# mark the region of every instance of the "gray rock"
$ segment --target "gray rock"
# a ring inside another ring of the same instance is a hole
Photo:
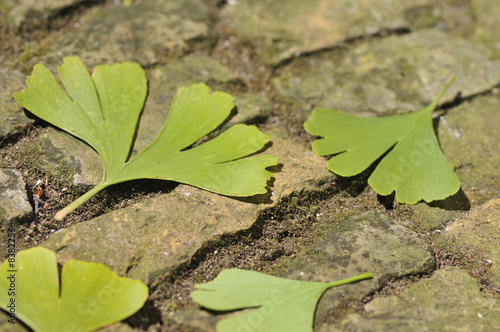
[[[455,267],[436,271],[430,279],[424,279],[413,285],[407,290],[397,296],[381,297],[375,299],[365,305],[363,314],[351,314],[339,325],[343,331],[387,331],[391,330],[408,331],[495,331],[500,329],[500,307],[497,299],[488,294],[481,291],[481,284],[465,272]]]
[[[11,317],[7,315],[4,311],[0,311],[0,330],[6,332],[28,332],[29,330],[16,321],[16,324],[13,324],[8,321]]]
[[[177,311],[173,312],[167,319],[171,319],[181,326],[185,326],[187,331],[194,330],[200,332],[211,332],[215,331],[215,327],[218,320],[221,316],[217,316],[206,311],[197,309],[187,309],[189,310]]]
[[[208,32],[208,25],[210,20],[207,6],[201,0],[189,0],[185,1],[157,1],[143,2],[126,7],[109,5],[103,8],[92,11],[80,20],[78,31],[65,34],[44,46],[45,55],[33,58],[31,62],[42,62],[53,69],[62,62],[63,57],[77,54],[90,69],[99,64],[128,61],[135,61],[144,66],[150,66],[172,56],[182,55],[189,48],[187,42],[193,39],[204,38]]]
[[[450,77],[455,73],[456,79],[441,100],[441,103],[450,102],[460,92],[462,97],[469,97],[490,90],[500,82],[500,62],[488,60],[493,53],[485,46],[459,38],[453,38],[438,30],[424,30],[409,34],[394,36],[365,43],[343,56],[342,60],[338,63],[328,56],[316,60],[312,58],[304,69],[292,68],[273,80],[273,84],[278,93],[285,98],[296,102],[302,111],[310,112],[311,108],[327,108],[358,115],[389,115],[403,113],[425,107],[436,97]]]
[[[472,210],[468,216],[457,221],[450,225],[443,233],[445,237],[458,245],[462,251],[473,253],[471,256],[481,260],[478,264],[489,264],[492,275],[492,280],[499,288],[500,282],[500,247],[498,241],[500,237],[500,199],[496,198],[475,209]],[[459,258],[462,253],[458,251]]]
[[[42,245],[58,252],[58,258],[63,262],[73,258],[82,260],[102,263],[120,275],[125,275],[151,283],[158,275],[166,275],[182,264],[190,260],[193,254],[205,243],[221,236],[249,228],[257,219],[260,214],[279,203],[282,198],[292,195],[306,195],[325,189],[325,182],[333,177],[324,166],[324,161],[301,146],[291,142],[278,133],[271,133],[272,146],[264,153],[281,157],[280,161],[284,166],[282,170],[274,173],[275,180],[269,195],[237,199],[214,194],[197,188],[181,185],[172,192],[96,218],[59,231],[53,235]]]
[[[63,181],[72,181],[73,185],[95,185],[99,183],[102,177],[102,163],[98,154],[89,145],[65,132],[54,128],[50,128],[39,137],[40,146],[42,153],[38,161],[38,167],[48,175]]]
[[[263,54],[263,60],[268,63],[275,64],[298,55],[332,47],[346,40],[409,27],[404,14],[412,8],[417,8],[432,3],[426,0],[389,2],[380,0],[372,1],[365,0],[353,2],[344,0],[340,1],[316,0],[304,2],[299,0],[289,1],[269,1],[263,2],[247,0],[239,0],[224,7],[221,13],[222,20],[226,26],[237,34],[252,40],[257,43]]]
[[[49,19],[62,10],[72,6],[75,6],[84,2],[86,0],[46,0],[42,1],[24,0],[5,0],[4,6],[6,6],[9,11],[9,17],[14,26],[18,27],[31,25],[31,27],[41,25],[47,23]]]
[[[495,58],[500,59],[500,38],[496,32],[500,30],[500,20],[497,13],[500,9],[499,2],[494,0],[475,0],[471,2],[471,10],[475,19],[474,20],[474,30],[473,39],[489,46],[494,52]]]
[[[130,326],[124,323],[119,322],[105,327],[98,330],[100,332],[136,332],[141,331],[141,330],[133,328]]]
[[[31,218],[33,213],[32,207],[28,200],[26,189],[26,185],[22,177],[21,173],[16,170],[4,169],[0,169],[0,223],[5,225],[12,222],[21,223]]]
[[[500,95],[479,97],[469,102],[466,102],[451,110],[444,116],[440,118],[438,130],[439,141],[448,161],[454,169],[460,180],[463,191],[470,201],[472,206],[478,206],[500,195],[498,168],[500,164],[500,132],[496,124],[500,122],[500,114],[498,110],[500,106]]]
[[[245,123],[266,119],[271,113],[273,109],[273,106],[267,98],[261,94],[257,94],[245,93],[234,96],[234,102],[239,112],[231,120],[228,124]]]
[[[293,279],[325,282],[329,282],[343,279],[367,272],[371,273],[374,278],[362,282],[329,289],[324,294],[320,301],[316,311],[316,325],[325,321],[344,305],[353,300],[359,300],[383,286],[387,280],[404,276],[425,273],[433,270],[435,266],[434,256],[426,242],[420,236],[404,227],[390,222],[385,216],[376,213],[368,212],[340,222],[325,234],[325,239],[316,243],[300,255],[282,272],[282,276]]]
[[[1,69],[0,72],[0,138],[20,132],[22,127],[27,124],[30,124],[34,121],[27,117],[23,111],[23,107],[14,100],[14,93],[17,91],[22,91],[25,87],[26,76],[18,71],[13,71],[5,69]]]

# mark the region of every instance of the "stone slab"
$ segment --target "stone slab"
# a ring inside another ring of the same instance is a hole
[[[471,11],[475,17],[473,39],[482,43],[490,47],[494,52],[495,58],[500,59],[500,38],[497,32],[500,30],[500,19],[498,13],[500,9],[500,2],[493,0],[470,0]]]
[[[91,11],[80,20],[76,31],[64,34],[57,38],[46,41],[39,51],[42,55],[33,57],[27,61],[31,64],[38,62],[44,63],[53,69],[62,62],[63,57],[77,54],[90,69],[99,64],[128,61],[135,61],[144,66],[151,66],[159,62],[168,60],[173,56],[180,56],[189,49],[188,42],[195,39],[202,39],[207,36],[210,19],[208,8],[201,0],[187,0],[185,1],[150,1],[137,3],[130,6],[121,6],[109,5]]]
[[[377,298],[365,305],[363,314],[351,314],[340,325],[341,331],[388,331],[392,330],[407,331],[494,331],[500,329],[500,307],[497,299],[481,291],[481,284],[465,272],[455,267],[436,271],[431,278],[421,280],[399,295]],[[319,330],[323,332],[332,331],[326,328]]]
[[[491,200],[483,205],[472,210],[468,216],[457,221],[447,227],[443,234],[449,239],[456,243],[465,250],[478,250],[482,255],[484,260],[490,264],[490,270],[497,285],[500,285],[500,245],[499,241],[500,237],[500,199],[496,198]]]
[[[9,9],[9,18],[13,25],[19,28],[25,26],[42,25],[47,23],[49,19],[53,17],[57,13],[72,6],[76,6],[86,1],[84,0],[46,0],[42,1],[36,0],[4,0],[5,2],[3,5]]]
[[[424,0],[414,1],[384,1],[380,0],[372,1],[365,0],[351,1],[344,0],[334,1],[324,0],[302,1],[298,0],[288,1],[262,1],[238,0],[227,4],[221,12],[221,17],[224,25],[237,34],[256,42],[261,50],[265,62],[272,64],[277,64],[284,60],[304,53],[308,53],[335,46],[347,40],[372,35],[386,31],[391,31],[409,28],[405,13],[412,8],[417,8],[432,3]]]
[[[325,234],[325,239],[316,243],[303,253],[298,255],[297,259],[286,268],[282,275],[294,279],[327,282],[343,279],[368,272],[372,274],[373,278],[362,282],[329,289],[323,295],[316,310],[315,323],[324,322],[345,304],[354,300],[360,300],[381,287],[389,280],[405,276],[425,273],[431,271],[435,268],[435,261],[434,256],[425,240],[415,233],[400,225],[393,223],[383,215],[372,212],[367,212],[340,222]]]
[[[150,283],[159,275],[167,275],[182,264],[190,260],[192,256],[204,243],[218,239],[221,235],[234,233],[249,228],[258,218],[261,213],[279,204],[281,198],[294,194],[301,195],[319,191],[332,176],[324,166],[324,161],[310,153],[302,146],[292,142],[277,133],[270,133],[273,144],[265,153],[278,156],[283,167],[274,173],[275,181],[271,181],[270,194],[239,199],[218,195],[189,186],[180,185],[172,192],[101,216],[59,231],[41,245],[58,252],[59,259],[63,262],[73,258],[82,260],[102,263],[120,275],[124,275]]]
[[[21,129],[27,124],[33,123],[33,120],[26,116],[21,105],[16,102],[14,98],[14,92],[21,91],[24,89],[25,85],[26,76],[20,72],[6,69],[0,69],[0,140],[7,136],[21,132]]]
[[[28,196],[25,183],[20,172],[16,170],[6,169],[0,169],[0,223],[6,225],[12,222],[17,223],[21,223],[31,219],[33,212],[32,207],[28,200]]]
[[[371,273],[374,278],[355,283],[331,288],[324,293],[320,300],[316,310],[314,326],[317,328],[325,324],[348,304],[353,301],[360,301],[366,296],[383,286],[388,280],[408,275],[418,274],[431,271],[435,265],[434,257],[425,241],[415,233],[399,225],[394,224],[383,215],[373,212],[367,212],[336,223],[333,220],[331,228],[325,232],[324,239],[319,240],[294,258],[287,264],[276,271],[276,275],[290,279],[320,282],[330,282],[343,279],[367,272]],[[209,312],[189,310],[174,313],[172,318],[178,323],[197,329],[203,326],[200,331],[214,331],[216,322],[228,316],[223,314],[215,315]],[[227,315],[239,314],[232,312]]]
[[[271,81],[277,93],[286,99],[296,102],[297,106],[290,111],[308,113],[314,108],[327,108],[357,115],[374,116],[400,114],[420,109],[431,103],[443,88],[452,75],[456,75],[456,79],[441,100],[440,104],[453,101],[459,92],[462,99],[489,91],[500,83],[500,61],[489,60],[493,52],[482,44],[471,42],[461,38],[451,37],[443,32],[435,29],[430,29],[403,35],[396,35],[362,44],[351,51],[347,51],[338,62],[327,54],[317,60],[304,61],[307,65],[296,68],[292,66]]]

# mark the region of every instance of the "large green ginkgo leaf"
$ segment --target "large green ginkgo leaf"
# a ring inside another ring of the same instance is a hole
[[[335,282],[327,283],[300,281],[276,277],[257,272],[237,269],[228,269],[222,271],[213,281],[203,284],[195,285],[195,290],[189,295],[195,302],[208,309],[220,311],[236,310],[246,308],[257,308],[253,310],[217,322],[217,332],[252,331],[268,332],[287,331],[301,332],[312,331],[315,308],[322,294],[329,288],[371,278],[369,273]]]
[[[0,268],[0,308],[14,314],[20,320],[37,332],[91,331],[122,320],[130,316],[143,306],[148,296],[148,288],[139,281],[117,276],[104,265],[73,260],[68,261],[63,267],[60,281],[55,253],[45,248],[37,247],[18,252],[14,260],[6,260]]]
[[[460,187],[459,179],[453,171],[444,156],[439,146],[432,124],[432,114],[439,101],[455,77],[452,77],[438,97],[428,106],[418,111],[401,115],[378,118],[360,118],[339,112],[325,109],[316,109],[304,126],[307,132],[313,135],[324,137],[313,142],[313,151],[318,155],[335,155],[328,161],[327,166],[329,170],[342,176],[352,176],[360,173],[366,169],[383,154],[391,150],[380,162],[368,180],[373,189],[381,195],[388,195],[395,191],[397,201],[404,203],[414,204],[421,200],[428,202],[443,199],[457,192]]]
[[[217,193],[234,196],[249,196],[266,193],[266,184],[272,175],[266,168],[277,164],[278,158],[265,155],[244,159],[238,159],[259,151],[268,141],[269,137],[261,132],[254,126],[239,124],[234,126],[214,139],[191,149],[186,149],[219,126],[229,115],[234,106],[230,95],[223,92],[211,93],[205,84],[195,84],[189,88],[180,88],[171,106],[166,123],[157,138],[141,152],[129,160],[129,155],[137,123],[147,92],[147,83],[144,70],[136,63],[126,63],[96,66],[91,77],[79,57],[67,57],[57,70],[68,95],[45,66],[37,64],[27,82],[28,88],[15,94],[16,100],[32,113],[83,140],[93,147],[101,157],[105,168],[101,183],[59,212],[55,218],[60,220],[96,193],[110,185],[135,179],[146,178],[171,180],[196,186]]]

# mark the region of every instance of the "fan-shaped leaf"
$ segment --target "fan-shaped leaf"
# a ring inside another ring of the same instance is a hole
[[[271,276],[256,272],[237,269],[224,270],[211,282],[195,285],[195,289],[190,295],[193,300],[204,307],[214,310],[224,311],[248,308],[258,308],[223,320],[217,324],[217,332],[252,331],[268,332],[285,331],[294,331],[299,332],[312,331],[315,308],[320,297],[328,288],[371,278],[369,273],[336,282],[327,283],[299,281]]]
[[[190,149],[184,150],[215,129],[228,117],[234,106],[230,95],[223,92],[211,93],[205,84],[196,84],[188,88],[181,88],[174,99],[166,123],[157,138],[139,154],[128,160],[138,118],[143,106],[147,91],[147,83],[144,71],[137,63],[126,63],[96,66],[91,77],[83,64],[77,57],[67,57],[57,70],[68,95],[45,66],[37,64],[27,82],[28,88],[15,94],[16,100],[32,113],[83,140],[93,147],[102,158],[104,169],[102,182],[56,215],[59,220],[101,190],[113,184],[135,179],[146,178],[172,180],[196,186],[217,193],[235,196],[247,196],[266,193],[265,185],[272,175],[266,168],[277,164],[278,157],[262,156],[236,160],[259,151],[270,139],[255,127],[241,124],[234,126],[211,141]]]
[[[64,265],[60,281],[55,253],[45,248],[38,247],[18,252],[13,265],[7,259],[0,269],[0,307],[10,313],[14,311],[17,317],[36,332],[91,331],[122,320],[133,314],[142,307],[148,296],[148,288],[139,281],[118,277],[106,267],[100,264],[71,260]]]
[[[457,192],[460,186],[458,178],[452,170],[440,148],[432,125],[432,114],[440,99],[454,79],[453,77],[433,103],[421,110],[407,114],[378,118],[359,118],[339,112],[325,109],[316,109],[304,126],[307,132],[313,135],[325,137],[313,142],[313,151],[318,155],[335,155],[328,162],[327,166],[329,170],[342,176],[352,176],[360,173],[366,169],[383,154],[392,149],[380,162],[368,181],[374,190],[381,195],[388,195],[395,191],[397,200],[403,203],[414,204],[421,200],[428,202],[443,199]]]

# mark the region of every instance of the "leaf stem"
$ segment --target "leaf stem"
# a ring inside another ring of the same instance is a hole
[[[57,213],[54,217],[54,219],[58,221],[62,221],[66,215],[70,213],[80,206],[89,199],[103,189],[109,186],[110,184],[103,181],[89,191],[84,194],[68,205]]]
[[[352,277],[338,281],[328,283],[328,288],[356,282],[363,280],[372,278],[372,276],[370,273],[366,273],[364,274]]]
[[[446,92],[455,79],[455,75],[453,74],[450,78],[445,86],[440,93],[436,98],[428,107],[429,109],[430,107],[433,111],[435,109],[440,100]]]

